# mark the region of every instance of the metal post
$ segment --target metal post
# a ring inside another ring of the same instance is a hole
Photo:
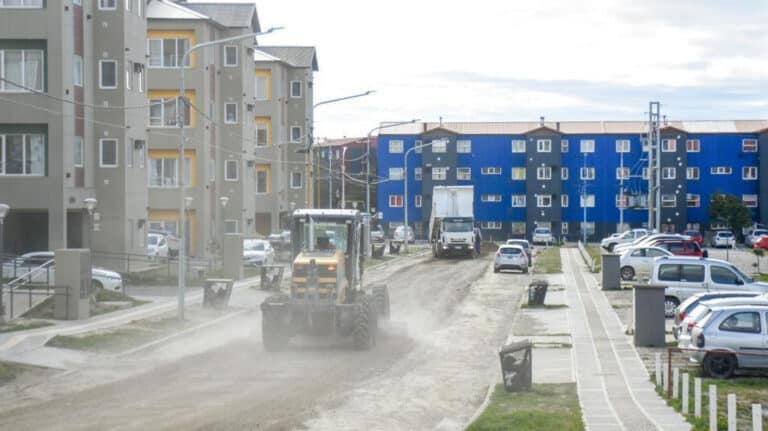
[[[624,231],[624,209],[625,205],[624,198],[624,190],[623,186],[624,178],[624,152],[622,147],[622,151],[620,154],[620,169],[622,174],[620,182],[620,201],[621,205],[619,210],[620,214],[620,231]]]
[[[328,208],[333,208],[332,189],[333,191],[332,177],[333,173],[332,166],[333,152],[329,146],[328,153],[328,167],[329,165],[328,172],[328,195],[329,197]]]
[[[661,141],[661,136],[660,132],[661,128],[660,119],[660,103],[655,101],[656,109],[656,153],[656,175],[655,179],[656,193],[656,200],[655,204],[656,212],[656,225],[657,229],[661,227],[661,214],[662,210],[661,203],[661,165],[662,150]]]
[[[654,184],[653,177],[654,179],[653,170],[654,165],[653,152],[653,136],[654,138],[653,130],[653,102],[649,102],[649,117],[647,141],[648,149],[648,200],[647,204],[648,208],[648,229],[651,230],[654,228],[654,217],[653,213],[654,207],[654,189],[653,191]]]
[[[346,196],[345,191],[346,177],[345,179],[346,174],[345,157],[348,146],[344,146],[342,150],[341,165],[341,201],[340,208],[342,209],[346,208]]]

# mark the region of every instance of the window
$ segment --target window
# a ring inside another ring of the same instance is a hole
[[[148,39],[149,61],[149,66],[156,68],[176,68],[181,62],[190,46],[190,39],[186,38],[168,38],[164,39]],[[190,57],[187,57],[184,67],[190,67]]]
[[[481,228],[484,229],[494,230],[498,230],[502,229],[502,222],[498,221],[487,221],[485,222],[481,222]]]
[[[447,172],[448,168],[446,167],[436,167],[432,168],[432,180],[437,181],[441,181],[446,180],[447,176]]]
[[[594,153],[595,149],[595,141],[593,140],[581,140],[580,143],[580,152],[583,153]]]
[[[389,207],[394,208],[402,208],[403,206],[403,195],[389,195]]]
[[[140,64],[138,65],[137,78],[137,91],[143,94],[144,90],[144,85],[145,81],[144,76],[144,64]]]
[[[630,171],[628,167],[619,167],[617,168],[616,169],[616,179],[622,180],[623,179],[629,179],[630,175]]]
[[[686,178],[689,180],[698,180],[700,175],[699,168],[697,167],[687,167],[686,170]]]
[[[677,206],[676,198],[676,194],[662,194],[661,199],[662,207],[667,208],[673,208]]]
[[[225,124],[236,124],[238,121],[238,107],[237,103],[225,103]]]
[[[392,180],[403,180],[403,168],[389,168],[389,179]]]
[[[756,180],[758,177],[758,168],[755,166],[749,166],[745,167],[742,167],[742,179],[747,180]]]
[[[389,149],[389,153],[403,153],[403,141],[401,140],[391,140],[388,145]]]
[[[511,195],[511,206],[514,207],[525,207],[526,205],[526,195]]]
[[[421,208],[422,206],[422,195],[418,194],[414,196],[414,206],[417,208]]]
[[[484,194],[482,195],[481,196],[481,201],[484,202],[501,202],[502,198],[501,199],[501,195],[493,194]]]
[[[302,137],[302,127],[300,126],[291,126],[290,131],[290,142],[293,143],[301,143]]]
[[[730,284],[734,285],[738,284],[741,279],[738,275],[728,268],[720,266],[712,265],[710,268],[711,278],[714,283],[723,284]]]
[[[185,126],[190,126],[191,113],[190,106],[184,102],[180,97],[170,97],[168,98],[150,98],[149,101],[150,106],[149,111],[149,127],[177,127],[178,123],[178,114],[179,106],[184,106],[184,122]]]
[[[418,154],[421,154],[423,149],[422,140],[415,140],[414,147],[414,152]]]
[[[672,180],[676,178],[676,168],[672,167],[663,167],[662,170],[662,179],[668,180]]]
[[[234,67],[238,65],[238,47],[234,45],[228,45],[224,47],[224,67]]]
[[[526,168],[520,167],[513,167],[512,170],[512,180],[525,180],[526,178]]]
[[[301,189],[303,186],[303,174],[300,172],[292,172],[291,175],[291,180],[290,185],[291,189]]]
[[[569,232],[569,227],[568,222],[562,222],[561,225],[561,234],[563,235],[567,235]]]
[[[414,180],[417,181],[421,181],[422,179],[422,168],[420,167],[418,167],[414,169]]]
[[[561,173],[561,179],[564,180],[568,180],[569,178],[569,168],[567,167],[561,167],[560,171]]]
[[[481,168],[481,175],[501,175],[502,171],[503,170],[499,167],[485,167]]]
[[[467,181],[471,180],[471,168],[465,167],[459,167],[456,172],[457,180],[462,181]]]
[[[256,126],[256,146],[265,146],[269,144],[269,120],[264,121],[264,120],[257,119]]]
[[[431,151],[434,153],[446,153],[447,151],[447,139],[436,139],[431,142]]]
[[[269,91],[270,71],[262,71],[257,71],[255,89],[255,98],[260,101],[269,100]]]
[[[537,140],[537,152],[544,152],[548,153],[551,152],[551,140],[547,139],[541,139]]]
[[[526,141],[524,140],[512,140],[511,143],[512,153],[525,153],[526,151]]]
[[[46,151],[45,136],[37,134],[15,134],[13,135],[0,135],[0,175],[11,175],[44,176],[46,173]]]
[[[691,264],[685,264],[681,265],[677,264],[664,264],[659,266],[658,278],[662,281],[677,281],[700,282],[704,282],[705,271],[703,265]]]
[[[568,153],[569,151],[569,141],[564,139],[565,140],[561,140],[561,153]]]
[[[536,196],[537,200],[537,207],[542,208],[547,208],[552,206],[552,196],[550,195],[538,195]]]
[[[758,204],[757,195],[753,194],[745,194],[743,195],[742,196],[742,200],[745,206],[749,208],[757,208]]]
[[[552,175],[552,171],[551,167],[547,166],[543,166],[545,167],[538,167],[537,170],[537,179],[540,180],[551,180]]]
[[[595,205],[595,195],[593,194],[584,194],[580,195],[580,207],[582,208],[586,207],[587,208],[593,208]]]
[[[257,165],[256,170],[256,193],[261,194],[270,193],[270,175],[271,167],[268,165]]]
[[[238,220],[234,219],[225,219],[224,221],[225,229],[225,233],[238,233]]]
[[[43,83],[44,69],[44,51],[31,49],[27,50],[13,50],[8,49],[4,50],[0,50],[0,77],[12,82],[0,81],[0,91],[17,92],[29,91],[14,84],[15,83],[28,88],[38,91],[43,91],[44,87]]]
[[[585,180],[594,180],[595,178],[595,168],[593,167],[584,167],[580,168],[580,179]]]
[[[628,202],[629,200],[628,195],[624,194],[619,194],[615,195],[615,202],[616,208],[627,208],[628,206]]]
[[[700,140],[696,139],[690,139],[686,140],[686,151],[690,153],[696,153],[700,152]]]
[[[99,9],[102,10],[115,10],[116,8],[117,0],[99,0]]]
[[[75,167],[84,167],[84,142],[83,137],[75,136],[73,144],[73,163]],[[0,136],[0,143],[2,143],[2,139]],[[2,153],[2,148],[0,148],[0,153]]]
[[[225,181],[238,181],[239,177],[239,171],[238,173],[239,164],[237,160],[225,160]]]
[[[662,152],[675,152],[676,150],[676,140],[674,139],[663,139],[662,142]]]
[[[621,140],[616,140],[616,152],[619,153],[629,153],[630,151],[631,145],[630,140],[627,140],[623,139]]]
[[[471,153],[471,140],[458,140],[457,143],[457,153]]]
[[[125,66],[125,85],[127,90],[131,90],[132,86],[133,76],[132,78],[133,72],[133,62],[129,61],[128,61]]]
[[[728,166],[715,166],[711,167],[710,172],[713,175],[728,175],[732,174],[732,168]]]
[[[700,207],[700,203],[701,199],[699,194],[692,194],[688,193],[690,194],[686,194],[687,207],[692,208],[696,208]]]
[[[742,142],[742,151],[745,152],[757,152],[758,148],[758,141],[755,139],[743,139]]]
[[[734,314],[723,320],[719,327],[720,330],[732,332],[742,332],[759,334],[762,332],[760,320],[760,314],[756,312],[740,312]]]
[[[293,98],[301,98],[302,96],[302,82],[298,80],[294,80],[290,82],[290,97]]]
[[[588,235],[594,235],[595,231],[595,223],[593,222],[581,222],[580,225],[581,232],[585,232]]]
[[[149,163],[149,187],[174,187],[178,186],[178,165],[177,167],[178,158],[150,158]]]
[[[107,168],[112,168],[118,166],[118,143],[117,139],[100,139],[100,167]]]
[[[525,235],[526,231],[526,223],[524,222],[511,222],[510,225],[510,230],[511,234],[516,235]]]
[[[43,8],[44,5],[43,0],[0,0],[0,8]]]
[[[569,195],[565,194],[561,195],[561,207],[565,207],[564,208],[569,206]]]
[[[75,55],[73,58],[73,85],[83,87],[83,60],[81,56]]]
[[[99,81],[101,89],[117,89],[117,61],[113,60],[99,60]]]

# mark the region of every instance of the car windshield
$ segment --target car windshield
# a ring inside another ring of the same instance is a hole
[[[261,240],[245,240],[244,243],[244,250],[251,251],[264,251],[265,249],[265,245],[263,241]]]
[[[538,234],[549,234],[550,232],[550,230],[546,228],[536,228],[534,232]]]
[[[506,243],[509,245],[518,245],[524,248],[525,249],[529,248],[527,241],[520,241],[510,240]]]
[[[754,283],[754,280],[749,276],[744,273],[734,265],[731,265],[731,269],[737,273],[744,281],[746,283]]]
[[[719,231],[718,236],[723,237],[733,237],[733,233],[729,232],[720,232]]]
[[[467,232],[473,230],[473,226],[471,222],[467,221],[446,221],[444,224],[444,232]]]
[[[348,238],[347,229],[347,223],[343,220],[337,221],[325,221],[310,223],[301,220],[301,248],[304,250],[309,250],[311,245],[316,250],[346,250]],[[298,239],[294,238],[294,241]]]

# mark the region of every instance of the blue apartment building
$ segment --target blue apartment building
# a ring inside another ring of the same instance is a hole
[[[536,226],[549,226],[556,237],[572,240],[582,237],[582,229],[586,230],[588,240],[593,241],[621,229],[648,226],[648,178],[650,174],[647,144],[648,122],[624,121],[469,123],[415,123],[381,129],[378,142],[377,205],[375,209],[384,228],[389,229],[404,223],[405,198],[408,206],[408,221],[419,237],[426,238],[431,207],[432,188],[436,185],[473,185],[475,193],[475,217],[486,238],[500,239],[518,237],[529,238]],[[707,230],[711,228],[708,211],[711,194],[724,193],[737,196],[752,210],[754,222],[768,221],[768,157],[760,157],[761,151],[768,151],[768,120],[736,120],[732,121],[669,121],[661,124],[660,174],[661,230],[680,232],[687,229]],[[403,164],[407,153],[407,173]],[[408,180],[408,197],[404,196]],[[622,209],[624,226],[620,226]]]

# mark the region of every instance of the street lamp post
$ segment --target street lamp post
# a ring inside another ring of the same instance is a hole
[[[89,255],[89,259],[88,264],[89,270],[87,282],[89,296],[92,292],[92,275],[93,267],[92,263],[93,259],[92,234],[94,225],[93,221],[94,219],[94,211],[96,206],[98,202],[96,198],[87,198],[83,201],[89,214],[88,242]]]
[[[407,252],[408,250],[408,178],[409,180],[407,165],[407,158],[410,153],[418,148],[424,149],[422,148],[430,147],[435,144],[439,140],[434,140],[427,144],[423,144],[419,146],[415,146],[407,150],[404,155],[404,197],[403,201],[404,207],[404,251]],[[415,237],[415,231],[414,234]]]
[[[366,146],[366,213],[371,214],[370,197],[371,176],[370,169],[370,142],[372,133],[378,130],[412,123],[419,121],[418,119],[413,119],[411,120],[392,123],[388,123],[383,125],[378,126],[370,130],[367,135]]]
[[[346,144],[342,149],[341,162],[341,201],[340,208],[345,210],[346,204],[346,198],[345,189],[346,180],[345,176],[346,174],[345,157],[347,148]]]
[[[3,297],[4,275],[3,271],[5,259],[4,258],[4,240],[3,236],[4,228],[4,220],[6,216],[10,209],[9,205],[0,203],[0,324],[4,319],[5,314],[4,310]]]
[[[185,95],[185,68],[192,52],[200,48],[254,37],[269,34],[275,31],[282,29],[282,27],[273,27],[264,32],[258,32],[245,34],[236,36],[197,44],[189,48],[184,54],[181,61],[177,67],[180,75],[179,92],[178,100],[182,101],[183,105],[177,105],[177,124],[180,130],[179,163],[180,167],[178,170],[179,174],[179,230],[180,234],[179,245],[178,284],[178,316],[180,320],[184,318],[183,308],[184,306],[185,283],[184,262],[186,258],[185,223],[185,196],[184,169],[185,125],[186,117],[185,115],[188,104]]]

